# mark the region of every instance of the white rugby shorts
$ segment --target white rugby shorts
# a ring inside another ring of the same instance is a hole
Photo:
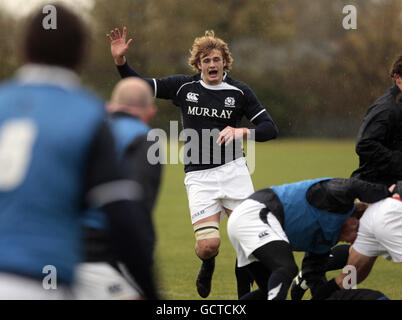
[[[234,210],[228,219],[227,230],[229,238],[237,254],[238,267],[242,267],[258,260],[252,254],[255,250],[268,243],[281,240],[290,243],[280,223],[274,215],[270,211],[267,215],[267,220],[269,225],[262,221],[259,214],[261,209],[265,208],[265,205],[257,201],[251,199],[247,199]]]
[[[140,299],[141,297],[138,291],[129,283],[130,279],[126,279],[121,273],[108,263],[104,262],[98,262],[94,263],[81,263],[76,267],[75,280],[72,290],[75,300],[125,300]]]
[[[184,183],[186,187],[188,198],[192,224],[200,220],[221,212],[221,219],[225,213],[224,208],[234,210],[238,205],[252,194],[254,190],[250,174],[246,164],[245,158],[242,157],[235,160],[215,168],[203,170],[188,172],[185,177]]]
[[[364,255],[369,257],[382,256],[395,262],[402,262],[402,203],[400,200],[392,198],[387,198],[369,206],[360,220],[359,228],[357,237],[352,246],[355,250]]]

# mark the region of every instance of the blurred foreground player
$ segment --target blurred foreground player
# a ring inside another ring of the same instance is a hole
[[[57,11],[57,29],[44,29],[42,23],[45,16],[39,7],[33,14],[24,29],[23,42],[24,65],[18,72],[15,79],[2,84],[0,90],[0,299],[60,299],[71,298],[69,289],[74,277],[74,267],[81,259],[82,244],[80,218],[85,207],[91,206],[98,207],[107,212],[111,229],[111,239],[122,260],[130,270],[135,270],[135,259],[141,260],[144,255],[141,248],[143,233],[134,214],[136,206],[132,183],[120,177],[115,157],[114,140],[104,120],[102,102],[81,88],[77,74],[81,67],[88,44],[87,28],[77,16],[61,5],[54,5]],[[48,268],[55,271],[57,291],[42,284]],[[127,250],[127,243],[137,243],[138,245]]]
[[[151,216],[159,188],[161,173],[161,164],[152,165],[147,159],[148,149],[155,142],[147,141],[147,135],[150,129],[148,124],[156,113],[152,91],[146,82],[138,78],[128,78],[120,81],[113,91],[111,100],[106,109],[111,113],[109,122],[114,133],[121,168],[126,172],[126,176],[137,186],[137,201],[141,203],[144,210],[137,212],[141,221],[141,226],[146,232],[147,237],[143,243],[144,249],[148,256],[146,261],[153,261],[153,255],[155,243],[155,235]],[[107,219],[103,212],[96,210],[90,210],[84,218],[86,251],[84,263],[80,264],[77,269],[76,283],[74,287],[74,295],[76,299],[141,299],[144,295],[144,285],[146,288],[153,279],[148,279],[152,265],[141,265],[139,260],[139,269],[136,277],[131,276],[110,246],[108,239],[109,235]]]
[[[298,268],[294,260],[292,251],[304,251],[328,256],[332,247],[339,241],[353,242],[356,237],[361,211],[356,209],[354,201],[357,197],[363,201],[376,201],[386,197],[390,194],[386,186],[367,183],[356,179],[325,178],[323,179],[307,180],[260,190],[256,192],[234,210],[228,221],[228,235],[237,253],[239,267],[247,267],[259,286],[259,290],[247,294],[243,299],[254,299],[285,300],[293,278],[297,275]]]

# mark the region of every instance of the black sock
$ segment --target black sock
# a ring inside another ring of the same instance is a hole
[[[270,300],[285,300],[287,296],[287,293],[292,281],[292,279],[286,271],[281,269],[276,269],[272,274],[269,279],[268,284],[268,295],[267,299]]]
[[[270,276],[268,282],[268,300],[285,300],[287,296],[287,293],[293,279],[298,274],[298,268],[295,262],[290,245],[285,241],[274,241],[266,244],[254,251],[253,254],[266,269],[270,271]]]
[[[266,300],[267,298],[267,293],[266,291],[261,289],[257,289],[257,290],[250,292],[244,295],[239,299],[241,300]]]
[[[237,283],[237,287],[238,299],[239,299],[246,294],[250,293],[252,289],[253,280],[249,273],[249,272],[246,267],[242,267],[240,269],[237,265],[237,258],[236,260],[235,268],[235,272]]]

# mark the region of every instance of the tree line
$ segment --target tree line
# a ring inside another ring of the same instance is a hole
[[[187,64],[190,48],[195,37],[203,35],[205,30],[213,29],[216,35],[228,42],[234,59],[231,76],[248,84],[279,126],[281,137],[354,137],[369,105],[392,85],[388,72],[394,59],[402,53],[402,0],[321,0],[317,1],[303,0],[206,0],[195,2],[184,0],[119,0],[112,3],[107,0],[96,0],[93,8],[85,16],[92,29],[92,48],[89,59],[82,73],[84,83],[104,98],[108,98],[119,77],[110,54],[109,45],[105,35],[113,28],[127,26],[129,35],[134,40],[127,57],[130,64],[144,77],[161,77],[178,73],[189,74],[193,72]],[[0,80],[10,77],[19,65],[18,28],[13,28],[19,22],[2,10],[0,14]],[[152,126],[169,130],[169,120],[180,120],[178,110],[169,102],[158,99],[159,112]],[[357,30],[345,30],[341,24],[345,15],[341,10],[347,5],[354,5],[357,10]]]

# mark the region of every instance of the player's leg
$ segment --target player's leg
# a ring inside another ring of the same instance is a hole
[[[247,268],[248,267],[243,267],[239,268],[237,263],[237,259],[236,258],[235,270],[235,274],[236,278],[237,286],[238,299],[252,291],[253,282],[254,282],[253,278]]]
[[[287,296],[287,293],[293,279],[297,275],[298,269],[290,246],[287,241],[280,240],[276,241],[270,242],[255,250],[253,254],[265,267],[272,272],[268,282],[268,300],[285,300]]]
[[[221,176],[222,178],[221,183],[223,187],[222,190],[224,196],[221,200],[225,211],[228,217],[231,215],[232,211],[253,193],[254,189],[249,171],[244,158],[240,158],[229,163],[223,167]],[[251,292],[253,281],[248,272],[243,269],[239,269],[236,262],[235,267],[235,273],[237,285],[237,290],[239,298],[248,292]]]
[[[229,217],[228,226],[228,235],[231,242],[236,251],[240,267],[250,264],[255,261],[260,261],[266,270],[265,274],[272,273],[267,284],[263,285],[259,284],[260,287],[267,287],[269,295],[267,299],[285,299],[292,280],[297,273],[298,268],[294,260],[292,251],[287,238],[280,223],[274,215],[268,212],[266,222],[262,221],[260,214],[262,210],[267,211],[265,205],[252,199],[248,199],[238,206]]]
[[[201,260],[205,260],[210,259],[216,256],[218,252],[220,244],[219,224],[220,220],[220,212],[213,215],[198,221],[193,224],[194,232],[196,238],[195,251],[197,255]]]
[[[223,208],[219,200],[220,189],[216,177],[216,168],[211,169],[196,171],[187,173],[184,183],[186,187],[188,198],[192,224],[196,241],[195,246],[195,253],[202,261],[201,268],[197,277],[196,284],[198,293],[204,298],[208,296],[210,292],[212,276],[214,271],[215,263],[215,257],[218,253],[220,243],[219,224]]]
[[[239,268],[238,265],[237,260],[236,258],[235,265],[235,273],[237,285],[238,300],[239,299],[246,294],[252,291],[253,282],[254,282],[247,268]],[[239,205],[239,204],[244,201],[236,200],[232,200],[228,203],[233,209]],[[228,209],[229,208],[224,207],[225,212],[228,217],[232,214],[232,210]]]
[[[218,254],[220,243],[219,223],[221,214],[220,212],[198,221],[193,226],[196,239],[195,250],[197,256],[202,260],[202,264],[196,280],[197,291],[201,297],[205,298],[209,295],[211,288],[211,283],[213,274],[215,267],[215,258]]]
[[[271,274],[270,270],[268,270],[261,262],[257,261],[239,269],[245,269],[249,274],[249,278],[254,280],[258,286],[258,290],[251,291],[251,287],[249,292],[240,297],[239,299],[244,300],[266,300],[268,293],[268,281]]]
[[[301,300],[304,294],[309,288],[313,291],[323,285],[326,281],[325,272],[326,274],[326,268],[329,260],[330,254],[329,252],[324,254],[315,254],[308,252],[306,252],[302,262],[301,270],[293,281],[290,292],[292,300]]]
[[[309,288],[313,291],[323,283],[326,281],[325,273],[329,271],[341,269],[346,265],[349,254],[350,245],[346,244],[342,244],[332,248],[329,255],[315,255],[310,253],[306,253],[304,258],[303,258],[301,270],[295,279],[293,280],[291,288],[291,296],[292,300],[301,300],[304,294]]]

